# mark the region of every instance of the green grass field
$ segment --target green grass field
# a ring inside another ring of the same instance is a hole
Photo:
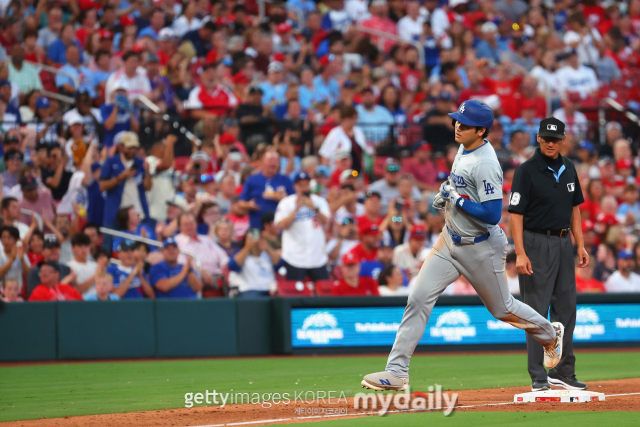
[[[308,357],[224,359],[98,363],[75,363],[4,367],[0,368],[0,421],[17,420],[176,408],[184,406],[184,395],[188,392],[196,393],[214,389],[220,392],[281,393],[299,391],[343,391],[348,396],[361,391],[359,382],[364,374],[384,369],[386,357]],[[441,384],[445,390],[488,388],[529,385],[525,354],[500,354],[496,355],[445,355],[414,356],[411,365],[412,390],[426,390],[429,385]],[[584,381],[640,377],[640,352],[610,353],[583,353],[577,352],[578,377]],[[328,422],[331,427],[344,425],[356,426],[359,421],[337,420]],[[460,413],[447,420],[455,425],[466,417],[476,417],[470,413]],[[436,414],[402,414],[409,420],[417,416],[436,416]],[[545,414],[526,414],[529,422],[529,417],[544,417]],[[479,414],[485,417],[502,417],[498,414]],[[607,425],[624,425],[623,421],[612,424],[609,419]],[[566,414],[580,420],[578,413]],[[505,420],[515,415],[504,413]],[[474,423],[483,422],[474,418]]]
[[[449,417],[445,417],[440,413],[429,413],[399,414],[386,417],[371,417],[319,422],[311,424],[315,427],[387,427],[392,423],[397,426],[432,427],[436,426],[455,427],[473,427],[527,426],[538,427],[544,425],[567,425],[585,427],[594,427],[611,426],[622,427],[631,426],[636,427],[638,423],[637,414],[632,412],[522,412],[501,413],[497,412],[455,412]]]

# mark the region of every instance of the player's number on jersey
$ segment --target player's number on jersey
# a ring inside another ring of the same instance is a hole
[[[517,192],[515,192],[511,194],[510,200],[510,204],[511,206],[515,206],[519,204],[520,200],[520,194]]]

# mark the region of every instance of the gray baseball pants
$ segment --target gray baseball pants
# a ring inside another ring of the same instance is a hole
[[[423,335],[429,318],[436,301],[446,287],[462,275],[469,281],[491,314],[496,318],[526,331],[544,346],[552,344],[557,336],[555,330],[550,322],[527,305],[513,298],[509,292],[504,269],[507,247],[507,238],[497,225],[490,229],[490,237],[482,242],[464,245],[453,243],[446,225],[436,244],[425,261],[417,277],[416,283],[408,299],[403,318],[387,363],[386,371],[400,378],[408,378],[408,370],[411,356]]]

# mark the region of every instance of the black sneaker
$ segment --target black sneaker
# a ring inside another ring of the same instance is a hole
[[[544,381],[534,381],[532,384],[532,390],[533,392],[550,390],[550,386],[548,382]]]
[[[585,390],[588,388],[587,384],[581,382],[576,379],[575,375],[568,377],[550,373],[548,376],[548,382],[552,385],[570,390]]]

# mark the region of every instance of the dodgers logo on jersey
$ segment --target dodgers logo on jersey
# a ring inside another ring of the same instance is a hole
[[[492,186],[491,183],[487,183],[487,181],[485,180],[483,180],[485,195],[494,194],[495,187]]]
[[[465,188],[468,186],[467,185],[463,177],[455,174],[455,172],[452,172],[450,176],[450,182],[454,184],[457,188]]]

